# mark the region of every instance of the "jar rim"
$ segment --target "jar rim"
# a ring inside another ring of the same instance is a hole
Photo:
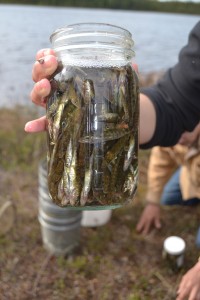
[[[92,22],[88,23],[79,23],[59,28],[53,32],[50,38],[53,48],[59,60],[66,64],[83,65],[83,64],[88,66],[92,64],[98,65],[102,64],[107,66],[111,61],[116,65],[123,65],[129,61],[134,57],[135,53],[133,49],[134,44],[131,33],[127,30],[118,26],[105,23],[99,23]]]
[[[69,32],[69,33],[74,29],[79,29],[81,26],[84,30],[84,27],[89,29],[91,27],[92,30],[94,30],[94,26],[99,27],[99,30],[104,27],[106,29],[114,29],[120,31],[121,33],[122,34],[129,38],[132,38],[132,36],[131,32],[124,28],[119,26],[107,23],[93,22],[84,22],[82,23],[76,23],[64,26],[57,29],[50,35],[50,41],[52,42],[54,37],[59,33]]]

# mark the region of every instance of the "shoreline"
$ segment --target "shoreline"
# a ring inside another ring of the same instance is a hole
[[[34,111],[35,104],[34,106],[30,99],[30,98],[31,86],[29,91],[28,89],[26,94],[25,92],[22,96],[17,93],[15,93],[15,95],[13,90],[13,95],[11,94],[10,96],[10,91],[8,91],[8,95],[3,95],[3,97],[1,93],[0,109],[2,109],[6,108],[11,109],[19,106],[26,107],[31,109],[31,107],[32,107]],[[139,79],[140,87],[146,87],[154,84],[161,78],[164,73],[164,71],[160,71],[156,72],[152,71],[153,72],[144,73],[140,73],[139,75]],[[20,101],[16,101],[17,98]]]
[[[66,4],[66,2],[60,3],[56,5],[49,5],[48,1],[43,0],[36,3],[38,1],[27,1],[30,3],[26,3],[22,0],[18,0],[19,4],[12,0],[7,3],[6,4],[6,0],[2,4],[0,1],[0,5],[9,6],[11,5],[20,6],[47,7],[52,8],[65,8],[90,9],[94,9],[99,10],[97,9],[113,10],[132,11],[140,13],[140,12],[155,13],[165,13],[183,15],[189,15],[196,16],[200,14],[200,3],[196,2],[186,1],[188,2],[178,2],[174,0],[169,2],[167,1],[160,2],[155,0],[150,3],[148,1],[144,1],[145,3],[127,1],[124,7],[122,3],[114,5],[101,5],[101,1],[97,2],[95,6],[91,4],[86,4],[86,2],[78,0],[76,5],[72,4]]]

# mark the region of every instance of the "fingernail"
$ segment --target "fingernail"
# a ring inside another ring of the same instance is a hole
[[[25,125],[24,129],[27,133],[28,132],[32,129],[32,125],[31,122],[27,122]]]
[[[45,60],[42,58],[41,58],[37,60],[40,64],[44,64]]]

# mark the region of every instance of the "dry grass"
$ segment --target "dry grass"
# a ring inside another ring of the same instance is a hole
[[[135,228],[140,215],[144,206],[144,198],[146,186],[146,171],[148,164],[148,152],[140,151],[140,182],[136,199],[131,206],[115,210],[109,223],[95,229],[82,227],[80,247],[69,257],[57,257],[50,256],[43,247],[39,223],[37,218],[38,208],[37,180],[38,164],[45,151],[45,135],[28,135],[23,132],[24,123],[31,118],[31,113],[24,109],[19,108],[14,110],[0,110],[1,127],[0,132],[0,176],[1,204],[10,199],[14,203],[16,210],[16,219],[10,231],[0,237],[0,300],[19,300],[42,299],[55,300],[142,300],[168,300],[175,299],[176,290],[182,274],[194,264],[198,256],[198,251],[195,247],[195,235],[199,225],[200,212],[199,208],[178,207],[163,209],[163,225],[161,230],[152,232],[147,238],[137,234]],[[163,241],[167,236],[172,234],[181,236],[185,239],[187,246],[184,268],[178,273],[173,272],[162,258],[162,247]],[[0,225],[3,229],[8,219],[9,218],[0,219]]]

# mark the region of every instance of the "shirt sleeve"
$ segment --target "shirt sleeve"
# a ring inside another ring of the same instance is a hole
[[[171,146],[176,144],[181,134],[185,131],[192,131],[199,121],[200,119],[200,22],[198,22],[189,35],[188,44],[180,51],[178,63],[172,68],[167,71],[162,79],[155,85],[151,87],[141,89],[141,92],[150,98],[155,108],[156,114],[156,128],[153,137],[148,143],[141,145],[141,148],[146,149],[157,145],[164,146]]]
[[[176,169],[177,169],[178,165],[176,161],[171,153],[174,153],[173,148],[165,147],[153,147],[151,151],[148,170],[147,175],[147,181],[148,179],[146,198],[147,202],[152,203],[158,204],[160,203],[160,199],[165,185]]]

